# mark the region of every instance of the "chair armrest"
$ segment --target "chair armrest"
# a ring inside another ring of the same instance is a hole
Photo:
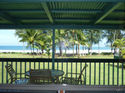
[[[17,80],[20,79],[30,79],[26,77],[27,78],[16,78]]]
[[[66,73],[65,76],[66,78],[69,74],[72,75],[73,74],[80,75],[80,73]]]

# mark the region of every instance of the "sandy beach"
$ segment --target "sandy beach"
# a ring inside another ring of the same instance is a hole
[[[13,52],[18,53],[31,53],[31,50],[0,50],[0,53],[9,53]],[[113,54],[113,51],[109,50],[90,50],[90,52],[95,53],[111,53],[112,52]],[[80,54],[88,54],[88,50],[80,50]],[[73,51],[74,50],[68,50],[67,49],[66,54],[73,54]],[[56,53],[59,53],[59,50],[56,50]],[[34,52],[37,52],[37,50],[34,50]],[[63,53],[65,53],[65,50],[63,50]],[[75,51],[74,51],[75,54],[77,52]],[[50,52],[52,52],[51,50]],[[45,52],[45,51],[44,50],[44,52]]]

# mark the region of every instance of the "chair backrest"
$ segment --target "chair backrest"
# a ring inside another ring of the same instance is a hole
[[[87,67],[89,66],[86,64],[81,71],[79,76],[78,79],[79,81],[81,79],[83,72],[86,68]]]
[[[10,76],[11,82],[12,83],[17,79],[15,70],[13,69],[11,64],[9,64],[5,66],[6,69]]]
[[[30,82],[33,83],[40,83],[46,80],[46,82],[52,81],[52,77],[51,72],[49,69],[44,69],[40,70],[32,70],[30,73]]]

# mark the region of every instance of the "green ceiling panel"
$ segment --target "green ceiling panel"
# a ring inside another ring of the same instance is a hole
[[[8,4],[3,3],[5,4],[0,4],[0,9],[43,9],[39,3],[27,3],[29,4],[21,3],[15,3],[17,4],[13,3],[6,3]]]
[[[74,3],[68,2],[69,3],[65,2],[52,2],[48,4],[51,9],[77,9],[75,10],[84,9],[103,9],[103,7],[104,7],[106,3],[100,2],[91,2],[93,3],[87,2],[72,2]]]
[[[79,28],[83,27],[80,25],[86,25],[86,29],[88,27],[93,28],[97,27],[98,28],[112,28],[112,30],[114,26],[114,29],[124,28],[125,22],[124,23],[125,17],[125,0],[0,0],[0,28],[15,28],[24,27],[28,27],[31,25],[42,25],[44,24],[44,27],[52,27],[50,28],[56,27],[60,27]],[[43,27],[43,26],[36,26],[39,27]],[[57,25],[60,24],[60,26]]]
[[[99,23],[101,24],[125,24],[125,20],[117,21],[117,22],[114,20],[109,20],[111,21],[107,20],[104,20]]]
[[[44,13],[39,12],[37,13],[25,12],[26,13],[18,12],[19,13],[15,12],[11,13],[13,12],[10,13],[8,14],[16,18],[23,18],[21,19],[26,18],[47,18],[46,14]]]
[[[113,12],[106,17],[108,18],[114,18],[121,19],[125,19],[125,12],[123,12],[117,13]]]

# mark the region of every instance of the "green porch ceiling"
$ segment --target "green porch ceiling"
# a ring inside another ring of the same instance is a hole
[[[47,28],[54,29],[58,28],[78,29],[125,29],[125,0],[0,0],[0,29],[4,29],[4,28],[8,29],[27,28]]]

